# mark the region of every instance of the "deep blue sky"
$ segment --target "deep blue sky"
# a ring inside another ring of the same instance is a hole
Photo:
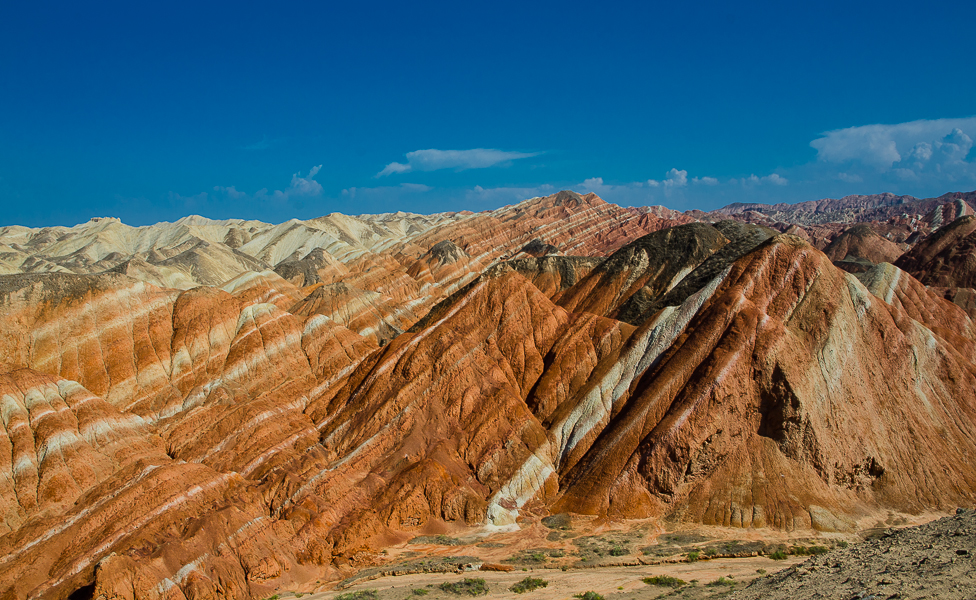
[[[971,33],[976,14],[974,2],[918,3],[620,3],[613,5],[524,2],[491,3],[7,2],[0,5],[0,225],[68,225],[109,214],[135,226],[195,213],[215,218],[244,217],[274,222],[338,212],[482,210],[563,188],[597,192],[609,202],[707,209],[735,201],[793,201],[886,191],[925,196],[976,188],[976,70]]]

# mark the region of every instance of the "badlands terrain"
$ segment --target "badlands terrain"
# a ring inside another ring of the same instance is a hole
[[[881,194],[787,205],[736,204],[711,213],[617,207],[591,194],[561,193],[482,213],[342,215],[279,224],[194,217],[139,228],[105,217],[74,227],[0,227],[0,599],[259,599],[315,593],[329,597],[391,574],[450,582],[477,568],[507,580],[544,566],[565,579],[535,597],[569,597],[592,583],[595,564],[630,597],[655,597],[669,590],[630,582],[647,564],[688,564],[691,552],[711,557],[695,579],[756,577],[748,590],[793,589],[799,571],[756,578],[783,565],[767,556],[815,546],[833,552],[889,526],[919,524],[976,504],[976,191],[926,199]],[[971,523],[953,530],[972,544]],[[648,573],[685,575],[686,565]],[[830,561],[804,572],[822,575]]]

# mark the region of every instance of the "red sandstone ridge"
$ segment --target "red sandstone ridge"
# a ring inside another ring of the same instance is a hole
[[[804,225],[829,244],[828,255],[761,213],[708,223],[661,209],[623,209],[590,195],[565,192],[484,213],[338,215],[277,225],[196,218],[135,230],[110,219],[75,227],[0,232],[4,264],[24,270],[0,278],[0,599],[65,599],[80,588],[100,599],[259,599],[284,589],[308,591],[315,581],[334,581],[384,560],[383,549],[424,533],[509,531],[550,512],[569,511],[617,519],[646,518],[752,529],[851,531],[859,518],[889,511],[920,513],[976,503],[976,328],[968,313],[925,284],[968,286],[970,216],[942,224],[956,198],[936,203],[896,267],[890,263],[895,245],[877,232],[906,232],[905,223]],[[812,215],[891,206],[886,198],[803,208]],[[832,264],[863,259],[856,276]]]

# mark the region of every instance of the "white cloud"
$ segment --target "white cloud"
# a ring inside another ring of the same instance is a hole
[[[718,185],[719,182],[717,178],[705,176],[701,177],[696,177],[692,179],[692,183],[697,184],[712,186]]]
[[[745,187],[752,187],[767,184],[782,186],[788,185],[789,181],[788,179],[777,174],[774,173],[769,175],[761,177],[752,174],[748,177],[744,177],[740,179],[734,179],[729,180],[729,183],[734,184],[740,184]]]
[[[299,173],[293,174],[290,185],[285,191],[275,191],[273,196],[281,198],[286,198],[290,196],[313,196],[320,195],[323,190],[322,185],[313,179],[320,170],[322,166],[321,164],[310,169],[309,174],[305,177],[301,177]]]
[[[222,186],[214,186],[213,191],[221,193],[233,199],[239,199],[247,196],[245,193],[237,190],[235,186],[224,187]]]
[[[686,170],[679,170],[675,168],[671,168],[667,173],[663,183],[665,187],[683,187],[687,185],[688,181],[688,174]]]
[[[300,198],[317,197],[322,195],[324,190],[321,184],[314,179],[323,166],[318,165],[311,168],[306,176],[302,176],[300,172],[293,174],[289,186],[282,190],[276,190],[269,192],[268,188],[263,188],[254,193],[253,196],[239,190],[234,186],[214,186],[213,191],[223,197],[244,202],[251,200],[284,202],[291,199]]]
[[[402,188],[410,191],[421,192],[425,192],[430,191],[434,188],[423,184],[409,183],[401,183]]]
[[[672,188],[685,187],[688,183],[687,170],[680,170],[672,168],[665,174],[665,178],[661,181],[651,179],[646,181],[646,185],[650,187],[658,187],[664,185],[666,192]],[[703,178],[706,179],[713,180],[713,178]]]
[[[962,163],[973,145],[972,138],[976,133],[976,116],[958,119],[920,120],[896,124],[878,124],[859,126],[825,132],[820,138],[813,140],[810,144],[817,152],[818,160],[831,163],[860,163],[884,171],[905,166],[896,167],[896,163],[911,161],[926,163],[934,158],[951,163]]]
[[[381,177],[414,171],[431,171],[445,169],[461,170],[487,168],[495,166],[504,166],[514,160],[533,157],[541,153],[528,153],[490,149],[477,148],[466,150],[446,150],[430,149],[413,151],[406,154],[407,163],[391,162],[375,176]]]
[[[387,165],[382,171],[378,173],[376,177],[386,176],[397,173],[402,173],[410,171],[412,167],[408,166],[410,165],[394,162]]]

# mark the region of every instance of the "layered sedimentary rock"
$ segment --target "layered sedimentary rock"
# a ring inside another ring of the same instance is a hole
[[[942,287],[976,287],[976,223],[975,216],[965,216],[954,221],[920,242],[896,262],[899,267],[913,274],[925,284]]]
[[[857,259],[862,259],[872,263],[895,262],[903,252],[896,244],[882,237],[867,225],[859,224],[845,231],[831,242],[823,251],[833,262]]]
[[[976,503],[976,328],[969,314],[908,272],[908,256],[944,283],[966,284],[969,217],[943,225],[893,266],[877,223],[837,239],[829,257],[801,237],[778,233],[759,218],[692,223],[688,214],[614,207],[593,196],[566,192],[485,213],[338,215],[277,225],[189,218],[153,230],[102,219],[78,228],[4,229],[0,257],[7,269],[33,268],[0,279],[0,598],[66,598],[78,589],[97,598],[264,598],[280,588],[300,589],[382,561],[381,549],[424,532],[511,530],[548,512],[571,511],[620,518],[667,518],[730,527],[849,531],[859,518],[881,511],[923,512]],[[854,276],[831,263],[852,256],[870,262]]]

